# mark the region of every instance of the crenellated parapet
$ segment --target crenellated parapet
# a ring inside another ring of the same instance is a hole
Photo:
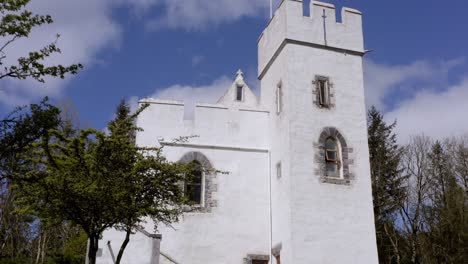
[[[362,56],[364,53],[364,45],[362,25],[362,13],[355,9],[343,7],[341,11],[342,22],[337,22],[336,15],[336,9],[334,5],[316,1],[311,1],[310,6],[310,17],[304,16],[303,4],[303,0],[283,0],[279,7],[276,11],[267,28],[263,32],[258,42],[259,56],[258,74],[260,79],[269,66],[285,45],[289,43],[300,44],[333,51]]]
[[[189,143],[200,144],[206,146],[228,146],[232,148],[252,145],[257,148],[267,149],[267,124],[269,113],[263,106],[259,104],[257,98],[244,80],[242,71],[239,70],[233,83],[216,103],[198,103],[194,105],[190,102],[149,98],[141,99],[140,104],[149,104],[148,108],[140,114],[137,125],[144,130],[138,134],[137,143],[142,145],[157,144],[159,137],[168,141],[181,136],[200,136],[191,139]]]

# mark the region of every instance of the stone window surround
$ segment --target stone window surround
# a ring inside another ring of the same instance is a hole
[[[211,213],[212,209],[218,206],[218,202],[214,196],[216,194],[218,186],[216,180],[217,174],[208,158],[200,152],[196,151],[192,151],[185,154],[180,158],[178,162],[185,164],[189,163],[193,161],[198,161],[203,169],[203,179],[204,181],[202,185],[203,198],[204,200],[202,205],[187,206],[186,210],[187,212],[206,213]]]
[[[320,75],[316,75],[313,81],[312,80],[313,87],[312,92],[315,96],[313,103],[318,107],[322,109],[331,109],[335,107],[336,106],[335,89],[334,84],[331,79],[331,78],[326,76]],[[329,93],[329,104],[326,108],[320,104],[320,94],[319,89],[318,80],[326,80],[328,81]]]
[[[342,185],[350,185],[354,179],[354,175],[351,173],[350,168],[354,163],[354,161],[351,156],[353,153],[353,148],[350,147],[341,133],[336,128],[332,127],[327,127],[322,130],[318,142],[316,145],[316,155],[315,160],[318,165],[318,175],[320,175],[320,180],[322,183],[326,183]],[[330,137],[334,138],[340,143],[341,151],[340,150],[341,156],[343,173],[341,178],[327,177],[326,174],[325,148],[325,141]]]

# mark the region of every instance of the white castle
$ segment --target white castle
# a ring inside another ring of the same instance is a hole
[[[303,264],[346,263],[367,264],[378,263],[371,191],[363,77],[363,57],[365,53],[362,28],[362,14],[355,9],[343,8],[341,12],[342,22],[336,22],[335,7],[330,4],[312,1],[310,5],[310,16],[303,16],[303,0],[283,0],[258,42],[258,77],[261,82],[261,95],[258,99],[245,82],[241,72],[222,98],[214,104],[198,103],[195,107],[193,120],[184,120],[184,102],[144,98],[141,102],[151,104],[139,117],[137,124],[145,130],[137,135],[137,144],[144,146],[165,145],[164,153],[170,161],[197,162],[205,166],[228,172],[228,175],[200,172],[198,180],[185,186],[196,206],[194,211],[186,213],[171,227],[160,226],[157,235],[148,234],[154,231],[152,222],[132,237],[124,255],[123,263],[200,264]],[[113,263],[125,234],[111,229],[105,233],[100,243],[98,263]],[[198,135],[187,143],[171,143],[171,138]]]

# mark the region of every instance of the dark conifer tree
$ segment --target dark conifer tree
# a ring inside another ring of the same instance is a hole
[[[373,196],[375,220],[376,227],[379,256],[381,263],[399,263],[401,258],[398,245],[399,236],[394,225],[395,215],[405,194],[404,178],[400,164],[402,152],[396,141],[396,135],[393,131],[397,123],[395,122],[389,125],[384,121],[383,116],[374,106],[368,112],[368,138]]]

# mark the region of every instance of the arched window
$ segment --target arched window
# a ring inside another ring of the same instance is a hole
[[[321,182],[342,185],[351,185],[354,176],[350,169],[354,162],[352,158],[353,148],[349,146],[343,135],[335,127],[325,127],[321,133],[317,144],[316,161],[319,166],[318,174],[319,173]]]
[[[183,184],[181,182],[181,188],[183,188],[184,192],[190,203],[191,207],[187,208],[190,212],[205,213],[210,213],[212,209],[218,207],[217,194],[216,196],[217,188],[217,175],[210,161],[203,153],[195,151],[185,153],[178,162],[182,164],[191,164],[192,173],[186,175],[186,179]]]
[[[194,204],[198,205],[202,205],[203,197],[202,193],[203,187],[203,170],[201,164],[197,161],[195,160],[190,163],[191,165],[191,173],[186,177],[185,186],[185,194],[189,201]]]
[[[325,144],[325,150],[326,172],[326,176],[329,177],[335,177],[340,178],[340,169],[341,165],[340,154],[340,150],[339,145],[336,139],[332,137],[330,137],[326,139]]]

